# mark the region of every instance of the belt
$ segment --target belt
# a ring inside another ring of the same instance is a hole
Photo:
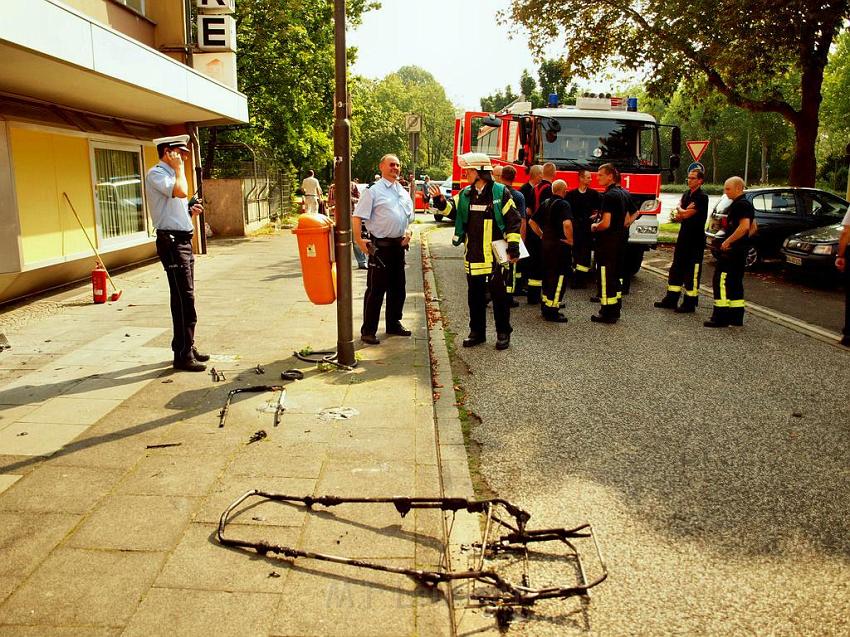
[[[397,246],[401,244],[403,237],[397,237],[395,238],[373,238],[372,241],[376,247],[382,247]]]
[[[156,229],[157,236],[172,236],[176,238],[182,238],[180,239],[191,238],[193,235],[193,231],[174,230],[160,229]]]

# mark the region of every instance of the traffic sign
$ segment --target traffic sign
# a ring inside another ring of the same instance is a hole
[[[705,169],[704,165],[700,162],[695,161],[690,164],[687,169],[688,173],[694,170],[698,170],[704,173],[705,173]]]
[[[710,140],[705,140],[703,141],[687,141],[686,145],[695,162],[698,162],[710,143]]]
[[[406,114],[405,117],[405,126],[406,132],[411,133],[417,133],[421,132],[422,123],[421,120],[421,115],[415,114]]]

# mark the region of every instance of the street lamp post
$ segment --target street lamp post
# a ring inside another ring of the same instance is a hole
[[[352,298],[351,198],[350,185],[351,172],[350,159],[350,127],[348,107],[346,45],[345,31],[346,27],[346,13],[345,0],[334,0],[335,50],[335,72],[334,179],[336,200],[334,233],[337,270],[337,329],[338,333],[337,360],[342,365],[355,366],[353,335]]]

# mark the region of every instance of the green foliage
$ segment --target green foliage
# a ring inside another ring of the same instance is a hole
[[[365,182],[370,181],[377,172],[380,159],[386,153],[396,153],[403,164],[403,174],[411,168],[413,159],[404,125],[404,116],[408,113],[422,114],[423,128],[420,138],[416,175],[428,174],[434,179],[444,178],[451,172],[455,114],[455,108],[446,96],[444,89],[429,72],[415,66],[406,66],[378,81],[355,77],[351,83],[352,103],[352,175]]]
[[[511,85],[506,85],[503,91],[497,91],[488,96],[481,98],[480,102],[482,111],[493,113],[499,111],[520,97],[514,93]]]
[[[569,73],[588,78],[615,66],[647,76],[646,88],[651,95],[671,95],[680,85],[682,78],[701,78],[704,90],[720,93],[729,104],[757,113],[777,113],[795,129],[795,149],[790,168],[790,180],[797,185],[813,185],[815,176],[815,144],[823,74],[832,41],[850,15],[850,0],[644,0],[608,0],[603,3],[589,3],[582,0],[512,0],[511,8],[501,16],[505,22],[530,31],[533,50],[540,54],[552,43],[569,42],[564,59]]]
[[[482,111],[491,112],[498,112],[521,96],[532,103],[532,108],[538,108],[545,107],[548,102],[548,96],[553,93],[559,95],[561,105],[575,104],[575,98],[578,91],[564,59],[552,59],[543,61],[539,67],[537,80],[530,74],[528,70],[524,70],[520,78],[520,95],[514,94],[511,86],[507,85],[503,91],[497,91],[488,96],[480,98]]]
[[[282,168],[314,166],[317,170],[332,161],[332,134],[334,79],[334,35],[333,2],[305,2],[301,0],[250,0],[236,3],[239,90],[247,95],[250,118],[250,127],[226,128],[218,133],[219,142],[239,141],[248,144]],[[349,24],[359,24],[364,12],[380,6],[371,0],[347,0]]]

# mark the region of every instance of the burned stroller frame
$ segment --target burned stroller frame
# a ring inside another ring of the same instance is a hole
[[[470,596],[482,606],[508,607],[517,606],[530,606],[539,600],[577,596],[588,596],[588,590],[605,581],[608,573],[590,523],[576,527],[529,530],[525,527],[531,517],[529,513],[505,500],[496,498],[481,500],[457,498],[365,497],[309,496],[299,497],[258,490],[250,490],[231,503],[221,515],[216,537],[223,546],[251,549],[262,555],[273,553],[292,558],[306,558],[326,561],[407,576],[424,586],[433,587],[441,583],[463,580],[477,581],[492,586],[495,591],[487,593],[474,593]],[[396,567],[272,544],[262,541],[253,541],[229,537],[224,533],[234,510],[247,500],[254,497],[279,502],[299,504],[311,509],[316,505],[331,507],[343,504],[392,504],[403,518],[411,509],[438,509],[445,512],[463,511],[487,515],[482,543],[472,546],[477,552],[476,568],[460,571],[424,570]],[[578,571],[579,585],[536,588],[530,587],[528,570],[529,544],[558,540],[572,551],[564,557],[575,560]],[[522,584],[512,583],[492,569],[484,567],[487,557],[502,552],[524,554]],[[571,541],[580,538],[592,538],[602,574],[589,581],[578,550]],[[498,537],[490,538],[495,526],[500,526],[510,531]],[[501,508],[514,522],[505,521],[495,513]]]

